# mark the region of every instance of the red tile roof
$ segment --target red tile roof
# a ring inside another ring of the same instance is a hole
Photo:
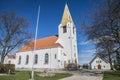
[[[53,47],[61,46],[62,47],[59,43],[56,43],[56,42],[58,38],[58,36],[49,36],[49,37],[38,39],[36,41],[36,49],[46,48]],[[24,46],[17,51],[18,52],[28,51],[33,50],[34,45],[34,41],[36,40],[32,40],[30,41]]]
[[[14,55],[8,55],[6,56],[10,59],[15,59],[17,57]]]

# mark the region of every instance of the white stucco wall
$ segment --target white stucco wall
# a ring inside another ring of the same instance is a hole
[[[98,65],[100,64],[101,65],[101,69],[105,70],[106,69],[110,69],[110,64],[107,62],[106,62],[100,58],[98,57],[96,57],[91,64],[91,69],[98,69]],[[102,62],[97,62],[100,61]]]
[[[41,69],[45,68],[50,69],[60,69],[64,68],[64,65],[61,64],[63,59],[62,60],[63,57],[61,55],[62,48],[60,47],[52,47],[54,48],[49,48],[37,50],[36,49],[35,53],[31,52],[33,51],[19,52],[16,54],[16,61],[17,59],[16,65],[16,69],[21,68],[25,68],[29,69],[32,68],[33,60],[34,56],[33,58],[34,54],[35,54],[39,55],[38,56],[38,63],[36,64],[34,64],[34,68],[35,68],[39,69],[37,68]],[[45,64],[45,54],[48,53],[49,57],[49,61],[48,64]],[[26,63],[26,56],[29,55],[29,61],[27,65]],[[20,55],[21,57],[21,64],[18,64],[19,58]],[[56,60],[55,57],[55,53],[56,55]],[[57,61],[60,60],[60,62]]]

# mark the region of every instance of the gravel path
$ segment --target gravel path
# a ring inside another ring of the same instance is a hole
[[[100,71],[98,72],[97,72],[93,71],[95,72],[89,71],[73,71],[68,73],[74,74],[73,75],[73,76],[62,79],[59,80],[102,80],[103,76],[103,75]]]

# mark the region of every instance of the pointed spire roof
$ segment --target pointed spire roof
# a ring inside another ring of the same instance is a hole
[[[66,3],[64,10],[64,11],[61,22],[62,26],[66,25],[68,21],[69,22],[73,22],[69,9],[67,4]]]

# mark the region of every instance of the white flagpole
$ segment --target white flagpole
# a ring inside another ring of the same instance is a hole
[[[34,55],[35,54],[36,46],[36,42],[38,30],[39,17],[40,11],[40,7],[39,5],[37,18],[36,29],[35,36],[34,45],[33,54]],[[34,80],[34,59],[35,59],[33,55],[33,62],[32,69],[31,79]]]

